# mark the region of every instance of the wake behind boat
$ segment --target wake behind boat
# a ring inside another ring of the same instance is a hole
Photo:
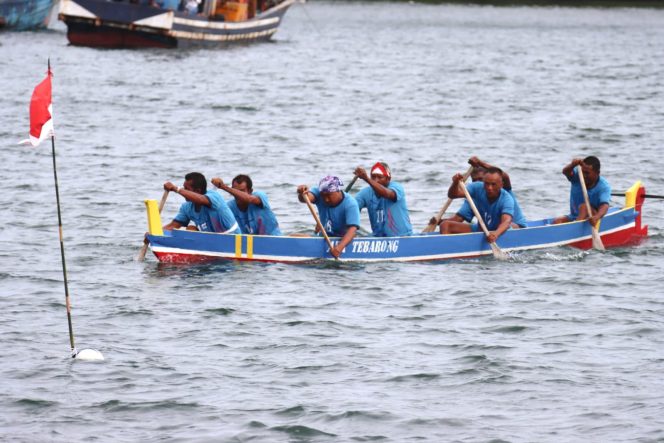
[[[67,36],[72,45],[106,48],[182,48],[194,46],[222,46],[232,43],[245,43],[270,39],[277,30],[285,13],[296,0],[241,0],[235,1],[213,0],[150,0],[148,4],[143,0],[138,1],[76,0],[61,0],[59,17],[68,27]]]
[[[182,230],[164,231],[156,200],[146,200],[149,233],[147,237],[150,246],[158,261],[172,263],[192,263],[226,259],[234,260],[297,263],[334,259],[324,238],[312,237],[266,236],[223,234]],[[341,261],[429,261],[487,256],[493,253],[482,232],[466,234],[444,235],[437,234],[402,237],[357,237],[345,248]],[[505,251],[520,251],[565,246],[587,249],[592,248],[592,236],[591,225],[585,221],[576,221],[560,224],[550,224],[551,218],[529,222],[526,228],[509,230],[499,238],[498,244]],[[646,189],[638,181],[625,194],[625,205],[621,208],[611,208],[601,221],[599,231],[604,247],[609,248],[637,245],[647,238],[647,226],[642,226],[640,217]],[[333,243],[340,239],[332,238]]]

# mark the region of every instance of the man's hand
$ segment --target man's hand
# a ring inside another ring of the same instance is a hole
[[[222,189],[225,185],[224,181],[220,178],[218,177],[216,177],[211,179],[211,183],[218,188]]]
[[[459,173],[457,173],[452,177],[452,181],[453,183],[457,183],[463,180],[464,179],[463,174]]]
[[[342,250],[339,249],[338,246],[334,246],[331,250],[330,248],[330,253],[333,257],[337,258],[341,255],[342,251]]]
[[[368,181],[369,177],[365,169],[361,167],[357,167],[354,172],[354,176],[355,175],[362,179],[366,181]]]
[[[309,187],[306,185],[299,185],[297,188],[297,192],[300,196],[301,195],[309,191]]]
[[[180,189],[178,187],[169,181],[169,182],[164,183],[163,188],[164,186],[164,190],[171,192],[176,192]]]
[[[436,217],[432,217],[429,221],[429,224],[432,225],[439,225],[440,223],[440,219],[439,221]]]
[[[479,167],[481,162],[481,161],[477,156],[473,156],[469,158],[468,163],[475,168]]]
[[[493,243],[497,240],[498,236],[496,235],[495,231],[489,231],[489,234],[486,236],[489,243]]]
[[[588,218],[588,222],[592,225],[590,226],[596,227],[597,225],[597,224],[601,218],[598,214],[596,214],[591,217]]]

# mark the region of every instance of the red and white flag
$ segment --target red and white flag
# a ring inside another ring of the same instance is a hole
[[[52,90],[51,81],[52,73],[49,67],[47,77],[39,84],[35,88],[32,95],[30,105],[30,138],[19,143],[24,144],[29,143],[36,147],[44,140],[50,137],[54,134],[54,130],[52,114]]]

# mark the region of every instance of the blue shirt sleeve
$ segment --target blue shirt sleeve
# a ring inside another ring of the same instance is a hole
[[[372,190],[370,186],[362,189],[357,193],[354,197],[358,205],[358,209],[360,210],[364,208],[368,207],[368,203],[370,198],[370,193]]]
[[[500,197],[502,201],[501,206],[501,214],[499,215],[507,214],[514,218],[514,200],[510,194],[502,188],[501,193],[501,197]]]
[[[267,194],[261,191],[255,191],[251,194],[255,196],[256,196],[261,200],[262,208],[263,209],[270,209],[270,207],[268,199]]]
[[[188,203],[190,202],[185,202],[180,206],[178,214],[175,216],[173,220],[179,223],[184,226],[188,225],[190,221],[190,217],[188,215]]]
[[[309,191],[310,192],[315,196],[316,202],[317,204],[320,203],[320,192],[318,187],[312,187],[314,188],[310,188]]]
[[[344,200],[345,210],[346,226],[354,226],[358,228],[360,227],[360,213],[357,201],[354,197],[344,192]]]
[[[598,198],[599,202],[597,206],[604,204],[610,204],[611,196],[611,187],[607,181],[600,177],[600,183],[599,183],[602,187],[599,193]]]
[[[577,167],[575,167],[572,172],[572,176],[571,177],[567,177],[568,181],[569,181],[574,184],[580,184],[580,181],[578,172]]]
[[[222,197],[218,192],[214,191],[208,191],[205,195],[210,202],[210,206],[212,210],[218,211],[227,206],[226,202],[224,201]]]
[[[399,201],[404,199],[405,197],[405,191],[403,187],[400,183],[392,182],[391,181],[387,188],[394,191],[396,195],[396,200],[394,201]]]
[[[458,215],[462,217],[465,221],[469,222],[473,219],[474,215],[471,208],[467,201],[468,200],[464,200],[462,205],[461,207],[457,212]]]

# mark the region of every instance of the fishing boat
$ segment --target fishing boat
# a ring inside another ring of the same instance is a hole
[[[334,260],[323,237],[262,236],[226,234],[181,230],[163,231],[161,219],[156,200],[146,200],[149,232],[147,238],[152,251],[160,262],[175,263],[193,263],[217,260],[231,260],[294,263]],[[478,257],[492,255],[492,250],[483,233],[453,234],[452,235],[426,234],[403,237],[357,237],[347,245],[341,257],[341,261],[358,262],[395,261],[432,261]],[[503,251],[510,252],[566,246],[589,250],[592,246],[592,229],[588,221],[577,221],[561,224],[551,224],[552,218],[529,222],[527,228],[508,230],[496,242]],[[610,208],[599,224],[599,233],[605,248],[613,248],[637,245],[647,238],[648,226],[642,226],[641,213],[646,189],[638,181],[625,194],[625,205],[621,208]],[[332,243],[338,242],[340,238],[332,238]]]
[[[277,30],[286,11],[297,0],[121,0],[117,1],[99,0],[60,0],[59,18],[67,25],[67,38],[72,45],[104,48],[183,48],[195,46],[222,46],[232,43],[245,43],[270,39]]]
[[[45,28],[48,24],[51,12],[54,5],[54,0],[0,0],[0,30],[13,30],[20,31],[33,30]]]

